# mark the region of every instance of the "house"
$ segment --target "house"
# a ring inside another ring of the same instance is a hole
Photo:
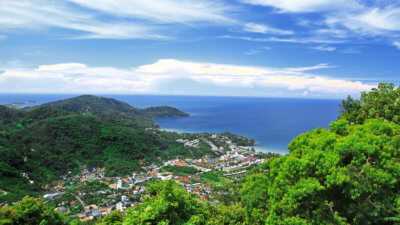
[[[54,192],[56,193],[51,193],[43,195],[43,198],[47,200],[52,200],[63,195],[65,193],[63,192]]]
[[[184,184],[189,184],[190,182],[190,177],[188,176],[177,176],[174,178]]]

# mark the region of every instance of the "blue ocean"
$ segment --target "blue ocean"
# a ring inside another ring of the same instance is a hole
[[[133,95],[108,95],[105,97],[110,97],[127,102],[133,106],[142,108],[144,107],[166,105],[176,107],[186,112],[190,113],[191,116],[186,118],[170,118],[158,119],[157,123],[164,129],[182,132],[230,132],[246,136],[256,140],[258,150],[268,152],[287,153],[287,146],[294,137],[308,130],[316,128],[328,127],[330,123],[338,117],[340,109],[340,100],[302,99],[266,98],[234,97],[210,97],[188,96],[155,96]],[[33,105],[40,104],[51,101],[72,97],[75,95],[38,95],[4,94],[0,96],[0,104],[16,104]]]

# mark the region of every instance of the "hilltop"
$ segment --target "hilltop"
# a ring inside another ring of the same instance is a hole
[[[92,113],[98,115],[116,116],[115,114],[119,115],[123,115],[127,117],[132,117],[143,114],[137,109],[124,102],[123,102],[110,98],[103,97],[91,95],[82,95],[77,97],[66,99],[48,103],[35,107],[30,109],[50,108],[54,108],[59,109],[70,112],[83,113]]]
[[[153,118],[158,117],[185,117],[189,116],[189,114],[185,112],[183,112],[173,107],[165,106],[159,106],[157,107],[150,107],[142,110],[141,112]]]
[[[175,108],[166,106],[154,107],[143,109],[136,108],[124,102],[115,99],[91,95],[84,95],[68,99],[52,102],[37,106],[25,108],[23,110],[29,118],[38,119],[56,115],[63,115],[73,113],[84,114],[88,115],[91,114],[106,120],[115,120],[128,122],[132,125],[137,125],[143,127],[152,127],[154,124],[152,119],[156,117],[182,117],[190,115]]]

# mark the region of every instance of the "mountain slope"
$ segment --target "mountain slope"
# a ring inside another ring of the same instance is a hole
[[[82,113],[91,113],[96,115],[111,116],[115,116],[115,114],[127,117],[132,117],[140,115],[144,115],[139,110],[133,107],[128,104],[114,99],[90,95],[83,95],[76,97],[72,98],[44,104],[34,108],[34,109],[43,108],[53,108],[69,112]]]
[[[23,117],[24,113],[19,110],[9,107],[0,105],[0,126],[3,125],[9,124]]]
[[[30,108],[25,109],[29,118],[36,119],[42,119],[51,116],[56,116],[65,115],[70,113],[87,114],[91,114],[106,120],[115,120],[128,122],[132,125],[135,125],[143,127],[150,127],[154,126],[152,118],[156,117],[173,116],[180,117],[189,115],[175,108],[166,106],[158,107],[152,107],[145,109],[138,109],[124,102],[109,98],[90,95],[83,95],[77,97],[48,103]]]

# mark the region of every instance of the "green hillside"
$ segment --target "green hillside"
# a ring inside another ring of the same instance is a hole
[[[50,103],[32,108],[20,110],[4,107],[0,108],[1,119],[0,126],[0,190],[8,193],[3,201],[17,199],[27,194],[34,194],[42,190],[49,182],[57,180],[63,175],[70,173],[77,173],[81,168],[94,166],[105,167],[107,175],[125,175],[139,169],[139,165],[148,162],[154,162],[179,155],[191,155],[190,151],[186,151],[176,144],[174,134],[152,131],[145,128],[154,126],[152,118],[157,111],[153,110],[151,116],[142,110],[136,109],[124,103],[111,99],[92,96],[82,96],[76,98]],[[184,114],[176,108],[173,113]],[[165,115],[165,110],[160,113]]]

